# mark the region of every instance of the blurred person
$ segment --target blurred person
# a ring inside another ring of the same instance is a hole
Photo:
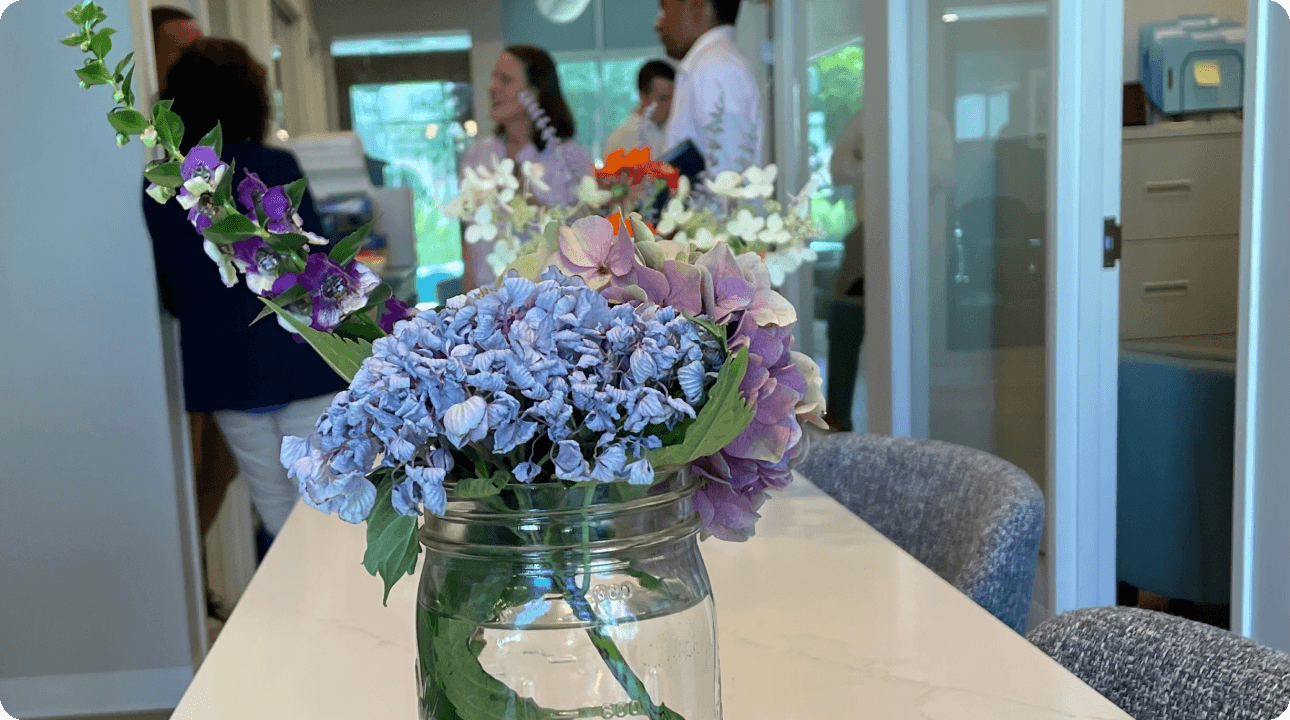
[[[334,396],[348,385],[314,351],[270,319],[251,324],[265,305],[242,283],[225,288],[217,268],[203,249],[203,241],[178,203],[159,204],[144,195],[143,207],[152,242],[161,299],[165,307],[179,322],[185,400],[188,412],[213,414],[250,488],[253,503],[270,539],[278,534],[300,495],[279,461],[281,439],[286,435],[308,436]],[[180,150],[186,153],[219,122],[224,140],[223,161],[236,163],[235,189],[250,170],[270,187],[291,183],[304,175],[292,154],[263,145],[271,113],[264,67],[253,60],[243,46],[233,41],[204,38],[192,42],[170,68],[161,94],[186,123]],[[305,230],[323,233],[312,196],[306,190],[299,209]]]
[[[571,206],[577,203],[577,190],[582,178],[594,174],[593,162],[586,150],[572,141],[576,131],[575,120],[563,95],[553,59],[544,49],[530,45],[514,45],[506,47],[495,65],[489,90],[491,105],[490,117],[496,124],[495,135],[479,140],[464,153],[460,168],[487,166],[506,158],[514,160],[516,173],[524,161],[543,165],[545,189],[533,188],[534,199],[546,206]],[[494,284],[496,278],[486,259],[495,244],[485,241],[467,244],[463,238],[464,284],[465,291]],[[549,143],[543,136],[522,99],[524,92],[536,101],[536,106],[546,117],[554,131],[554,137]]]
[[[844,239],[841,265],[828,312],[828,355],[825,422],[835,429],[849,432],[853,429],[852,412],[854,391],[860,368],[859,356],[865,332],[864,292],[865,192],[863,110],[855,113],[838,139],[830,160],[830,175],[833,186],[852,186],[856,224]],[[934,220],[943,215],[955,178],[954,142],[949,122],[942,113],[929,109],[929,168],[931,172],[931,212],[933,238],[945,236],[943,224]]]
[[[182,53],[186,45],[204,36],[193,15],[184,10],[167,6],[160,6],[151,9],[151,19],[156,67],[158,80],[163,84],[169,69]]]
[[[658,158],[667,149],[665,125],[671,113],[675,80],[675,71],[670,64],[661,60],[651,60],[643,65],[637,75],[637,85],[640,101],[624,123],[610,135],[604,149],[604,155],[608,156],[616,150],[630,150],[642,147],[650,148],[652,157]]]
[[[670,151],[688,139],[703,154],[709,176],[728,169],[742,173],[749,165],[762,165],[764,134],[760,90],[748,62],[736,45],[734,28],[741,0],[660,0],[660,11],[654,27],[669,56],[677,61],[674,99],[665,144]]]
[[[850,185],[853,191],[856,225],[844,239],[841,265],[828,311],[828,355],[825,422],[835,429],[848,432],[853,431],[852,412],[854,390],[859,372],[859,355],[865,331],[864,302],[864,192],[862,112],[856,112],[835,145],[830,162],[830,176],[834,186]]]

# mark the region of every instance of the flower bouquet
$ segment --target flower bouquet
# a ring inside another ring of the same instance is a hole
[[[661,239],[634,213],[615,225],[599,216],[546,224],[492,286],[452,299],[441,309],[417,313],[389,297],[354,258],[362,231],[322,254],[293,216],[304,186],[264,187],[248,168],[233,193],[234,169],[221,161],[219,127],[185,155],[179,151],[183,123],[163,101],[148,119],[131,107],[129,58],[108,71],[111,29],[99,29],[104,11],[88,0],[67,13],[79,30],[63,41],[91,53],[78,73],[84,86],[111,84],[119,106],[108,114],[122,144],[135,134],[165,151],[146,171],[155,200],[182,202],[227,283],[240,273],[281,323],[313,346],[348,383],[309,436],[284,438],[280,457],[309,506],[367,526],[366,569],[384,581],[385,597],[426,549],[417,606],[418,685],[422,718],[462,720],[641,716],[669,720],[721,717],[713,603],[696,536],[743,540],[751,536],[763,502],[791,481],[790,464],[805,451],[803,422],[819,423],[823,405],[818,367],[792,349],[795,308],[772,289],[770,270],[756,252],[736,256],[726,242],[704,249],[691,242]]]
[[[818,257],[809,244],[823,235],[819,224],[809,217],[809,202],[818,185],[813,179],[785,207],[773,199],[777,166],[751,167],[742,173],[724,170],[695,188],[675,167],[652,159],[648,147],[628,151],[616,150],[595,173],[584,177],[578,189],[578,203],[572,207],[547,207],[536,203],[528,189],[541,181],[543,170],[539,164],[524,162],[517,180],[513,160],[500,160],[492,166],[465,169],[461,195],[448,204],[447,215],[469,223],[465,231],[466,242],[491,241],[497,243],[488,259],[494,273],[500,276],[504,268],[529,249],[529,244],[551,222],[566,223],[589,215],[622,216],[634,212],[654,222],[649,228],[660,238],[692,243],[703,251],[725,242],[735,254],[753,252],[764,258],[775,288],[781,286],[789,273]]]

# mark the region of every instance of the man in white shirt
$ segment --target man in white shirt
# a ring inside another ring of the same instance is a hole
[[[675,77],[675,72],[671,65],[661,60],[651,60],[643,65],[638,73],[637,80],[640,103],[623,124],[610,135],[604,150],[606,156],[619,149],[630,150],[647,146],[651,151],[651,156],[656,158],[667,150],[664,126],[671,112]]]
[[[704,156],[709,175],[725,170],[741,172],[751,165],[762,165],[764,135],[760,91],[748,62],[736,45],[734,27],[741,0],[660,0],[660,12],[654,26],[669,56],[680,61],[676,73],[676,91],[665,146],[670,149],[689,139]]]

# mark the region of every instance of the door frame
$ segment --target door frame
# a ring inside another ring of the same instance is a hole
[[[1269,0],[1251,0],[1247,20],[1240,276],[1235,425],[1231,610],[1231,627],[1235,632],[1282,651],[1290,651],[1290,554],[1290,530],[1284,521],[1290,499],[1290,446],[1286,410],[1290,393],[1289,293],[1284,282],[1288,256],[1286,195],[1290,188],[1286,164],[1288,119],[1285,60],[1290,40],[1285,19]]]
[[[1104,218],[1119,218],[1124,0],[1052,0],[1049,12],[1052,69],[1048,207],[1046,416],[1048,492],[1045,537],[1048,557],[1044,611],[1054,614],[1082,606],[1114,604],[1119,282],[1118,262],[1108,269],[1103,264]],[[927,235],[928,230],[929,164],[927,144],[910,140],[929,137],[928,82],[924,61],[928,43],[928,0],[864,0],[866,51],[865,121],[866,201],[866,348],[869,429],[878,433],[915,437],[929,436],[929,265]]]

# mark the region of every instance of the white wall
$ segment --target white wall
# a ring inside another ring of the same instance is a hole
[[[501,3],[496,0],[319,0],[312,0],[319,34],[324,50],[329,52],[331,42],[335,37],[380,35],[457,30],[470,31],[473,44],[470,56],[475,118],[486,120],[490,106],[487,90],[491,80],[492,69],[504,46]],[[334,66],[328,59],[326,64],[329,123],[332,129],[337,129]]]
[[[0,17],[0,44],[8,58],[22,58],[21,72],[0,72],[0,93],[6,108],[0,145],[0,293],[0,555],[0,699],[9,713],[23,718],[154,709],[173,706],[187,684],[199,649],[193,608],[192,515],[181,474],[168,404],[158,307],[149,242],[140,212],[140,145],[117,149],[105,117],[111,93],[101,87],[88,91],[78,89],[72,69],[81,62],[79,52],[56,42],[71,31],[62,2],[19,0]],[[131,38],[127,0],[102,0],[121,47]]]
[[[1138,32],[1141,25],[1149,21],[1170,19],[1187,14],[1209,14],[1241,21],[1246,17],[1247,0],[1124,0],[1125,16],[1125,34],[1124,79],[1126,83],[1139,80],[1138,41]]]

